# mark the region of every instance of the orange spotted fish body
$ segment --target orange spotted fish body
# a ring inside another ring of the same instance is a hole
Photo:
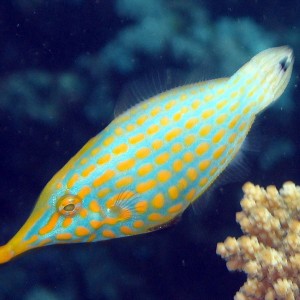
[[[19,232],[5,245],[0,248],[0,262],[6,262],[16,255],[33,248],[57,243],[90,242],[145,233],[164,226],[179,215],[198,197],[203,193],[232,160],[240,148],[257,114],[282,94],[290,78],[293,62],[292,52],[287,46],[267,50],[258,54],[230,78],[218,79],[176,88],[153,97],[135,106],[115,119],[99,134],[88,142],[50,181],[43,190],[31,215]]]

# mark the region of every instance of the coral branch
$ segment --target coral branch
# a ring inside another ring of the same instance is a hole
[[[241,202],[242,211],[237,213],[236,220],[240,225],[244,235],[238,238],[229,237],[222,243],[218,243],[217,248],[217,254],[221,255],[227,262],[227,268],[231,271],[235,270],[244,271],[247,275],[247,281],[236,294],[234,300],[240,300],[253,299],[284,300],[300,299],[300,293],[299,289],[300,285],[300,213],[300,187],[291,182],[286,182],[283,187],[279,192],[274,186],[270,186],[265,189],[247,182],[242,188],[245,194]]]

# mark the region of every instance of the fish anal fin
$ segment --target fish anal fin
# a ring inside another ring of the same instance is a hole
[[[181,219],[181,214],[178,215],[166,222],[162,224],[156,225],[148,228],[147,231],[150,232],[166,228],[174,225],[178,223]]]

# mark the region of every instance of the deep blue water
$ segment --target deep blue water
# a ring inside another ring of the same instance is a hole
[[[235,219],[235,213],[240,210],[241,186],[249,180],[264,187],[272,183],[279,187],[288,179],[300,184],[299,98],[300,4],[298,0],[239,1],[125,0],[112,1],[96,0],[48,0],[3,0],[0,5],[0,171],[0,245],[4,244],[17,231],[27,218],[42,188],[48,181],[87,140],[106,126],[112,118],[115,104],[123,89],[133,81],[149,75],[153,70],[176,69],[186,76],[201,78],[228,76],[259,51],[273,46],[290,45],[294,50],[296,59],[292,79],[288,88],[280,100],[260,116],[249,139],[249,150],[244,152],[247,158],[247,172],[241,171],[239,175],[233,174],[229,184],[219,187],[194,208],[187,210],[179,223],[167,229],[140,236],[97,243],[46,247],[27,253],[8,263],[0,266],[0,299],[213,299],[231,299],[247,277],[242,273],[229,273],[223,260],[215,254],[216,244],[230,235],[237,236],[241,234]]]

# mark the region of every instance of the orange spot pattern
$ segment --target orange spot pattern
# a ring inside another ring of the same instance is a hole
[[[165,152],[159,155],[155,158],[156,163],[161,165],[162,164],[166,163],[168,160],[170,156],[168,152]]]
[[[61,234],[57,234],[56,237],[57,240],[71,240],[73,237],[71,233],[59,233]]]
[[[226,149],[226,146],[224,145],[220,147],[213,153],[214,160],[215,159],[219,159],[223,154]]]
[[[90,209],[92,212],[98,213],[102,210],[101,209],[97,201],[96,200],[92,200],[89,205]]]
[[[115,233],[111,230],[106,229],[102,231],[102,233],[103,237],[108,238],[114,238],[116,237]]]
[[[175,160],[173,164],[173,168],[175,172],[180,172],[183,168],[183,164],[182,160],[178,159],[176,160]]]
[[[131,169],[135,164],[135,160],[131,158],[131,159],[126,160],[121,162],[117,165],[118,170],[121,171],[127,171]]]
[[[176,153],[180,152],[183,148],[183,147],[181,143],[176,143],[174,144],[173,144],[172,148],[172,152]]]
[[[72,223],[73,218],[71,217],[66,217],[63,222],[62,225],[65,229],[66,228],[69,227]]]
[[[90,155],[81,156],[77,163],[68,165],[74,174],[66,180],[58,178],[53,187],[71,189],[76,187],[74,194],[82,200],[82,206],[76,218],[68,216],[62,216],[56,212],[51,216],[45,226],[38,231],[41,236],[47,234],[56,229],[57,224],[62,224],[66,231],[74,227],[73,232],[56,233],[53,238],[61,243],[72,239],[93,241],[101,235],[105,238],[114,238],[120,235],[130,235],[141,233],[148,228],[163,224],[180,213],[211,183],[223,164],[227,163],[235,152],[233,148],[243,142],[242,134],[238,131],[245,131],[249,125],[243,114],[251,112],[252,104],[248,103],[246,107],[242,107],[243,103],[237,99],[232,102],[233,97],[238,97],[240,92],[233,91],[230,96],[230,101],[226,99],[217,99],[225,96],[224,84],[215,89],[211,83],[209,91],[203,84],[182,94],[175,90],[171,92],[175,95],[170,98],[170,94],[162,95],[158,107],[154,101],[135,106],[129,113],[114,121],[119,125],[113,128],[113,135],[106,134],[105,139],[99,138],[100,144],[94,143],[86,149]],[[82,226],[83,217],[90,221],[88,226]],[[134,191],[126,198],[126,189]],[[80,164],[80,170],[71,169]],[[201,90],[205,95],[196,95]],[[94,219],[86,218],[90,214]],[[92,177],[92,185],[88,184]]]
[[[90,195],[91,189],[89,186],[85,186],[78,192],[78,197],[79,195],[80,199],[84,199],[89,193]]]
[[[137,203],[136,202],[135,209],[137,213],[145,213],[147,211],[148,207],[148,202],[146,201],[141,201]]]
[[[215,143],[218,143],[224,136],[226,132],[225,129],[221,129],[221,130],[217,132],[214,136],[212,140],[214,144]]]
[[[76,172],[70,179],[67,183],[67,188],[70,189],[74,186],[80,177],[79,176]]]
[[[137,149],[136,156],[137,158],[142,159],[146,158],[147,157],[151,154],[151,150],[147,147],[144,147],[142,148],[138,150]]]
[[[117,180],[115,185],[118,189],[121,188],[122,188],[131,184],[132,184],[133,180],[133,177],[131,176],[126,176],[122,178],[118,180]]]
[[[142,141],[144,138],[145,137],[144,134],[136,134],[138,135],[129,138],[129,142],[132,144],[136,144]]]
[[[75,233],[78,237],[82,237],[88,235],[90,232],[87,228],[82,226],[78,226],[77,228],[76,226]]]
[[[171,141],[181,134],[181,131],[183,131],[179,128],[173,128],[172,130],[167,133],[165,137],[166,141],[170,142]]]
[[[168,210],[168,212],[172,214],[176,213],[177,214],[182,211],[183,206],[182,203],[178,203],[180,204],[177,204],[173,206],[171,206]]]
[[[150,180],[140,183],[136,186],[136,191],[139,193],[144,193],[148,191],[156,186],[156,181],[151,179]]]
[[[113,170],[106,170],[103,175],[102,175],[96,179],[94,180],[93,185],[96,187],[98,187],[105,183],[114,177],[115,173]]]
[[[173,200],[174,200],[178,198],[179,194],[178,188],[176,186],[172,186],[168,189],[169,197]]]
[[[205,143],[207,142],[200,144],[196,149],[196,151],[197,155],[201,155],[205,154],[208,150],[210,146],[209,143]]]
[[[138,221],[134,221],[133,226],[136,228],[140,228],[144,226],[144,222],[141,220],[136,220]]]
[[[162,170],[158,172],[157,178],[160,182],[164,182],[168,181],[171,177],[171,172],[167,170]]]
[[[209,166],[211,162],[209,161],[211,160],[205,160],[201,161],[199,165],[199,169],[202,171],[205,171]]]
[[[152,142],[152,146],[154,150],[159,150],[163,145],[163,141],[161,140],[155,140]]]
[[[153,221],[159,221],[163,219],[164,218],[163,215],[162,215],[158,213],[152,213],[148,215],[148,220]]]
[[[164,205],[165,202],[164,197],[162,193],[157,194],[153,199],[152,202],[153,207],[157,209],[161,209]]]
[[[143,165],[138,169],[138,175],[141,176],[145,176],[150,173],[153,169],[153,165],[149,163],[147,163]]]
[[[124,144],[121,144],[117,146],[113,149],[113,153],[117,155],[124,153],[127,151],[128,151],[128,145],[123,143]]]
[[[205,125],[201,128],[199,134],[200,132],[200,136],[204,137],[208,135],[210,132],[212,128],[212,126],[208,124],[206,125]]]
[[[49,220],[47,224],[39,230],[39,234],[42,235],[44,235],[52,231],[55,227],[58,221],[60,215],[57,212],[53,214],[52,215]]]
[[[98,159],[97,163],[101,165],[106,163],[110,161],[111,157],[111,156],[110,154],[106,154],[104,155]]]

